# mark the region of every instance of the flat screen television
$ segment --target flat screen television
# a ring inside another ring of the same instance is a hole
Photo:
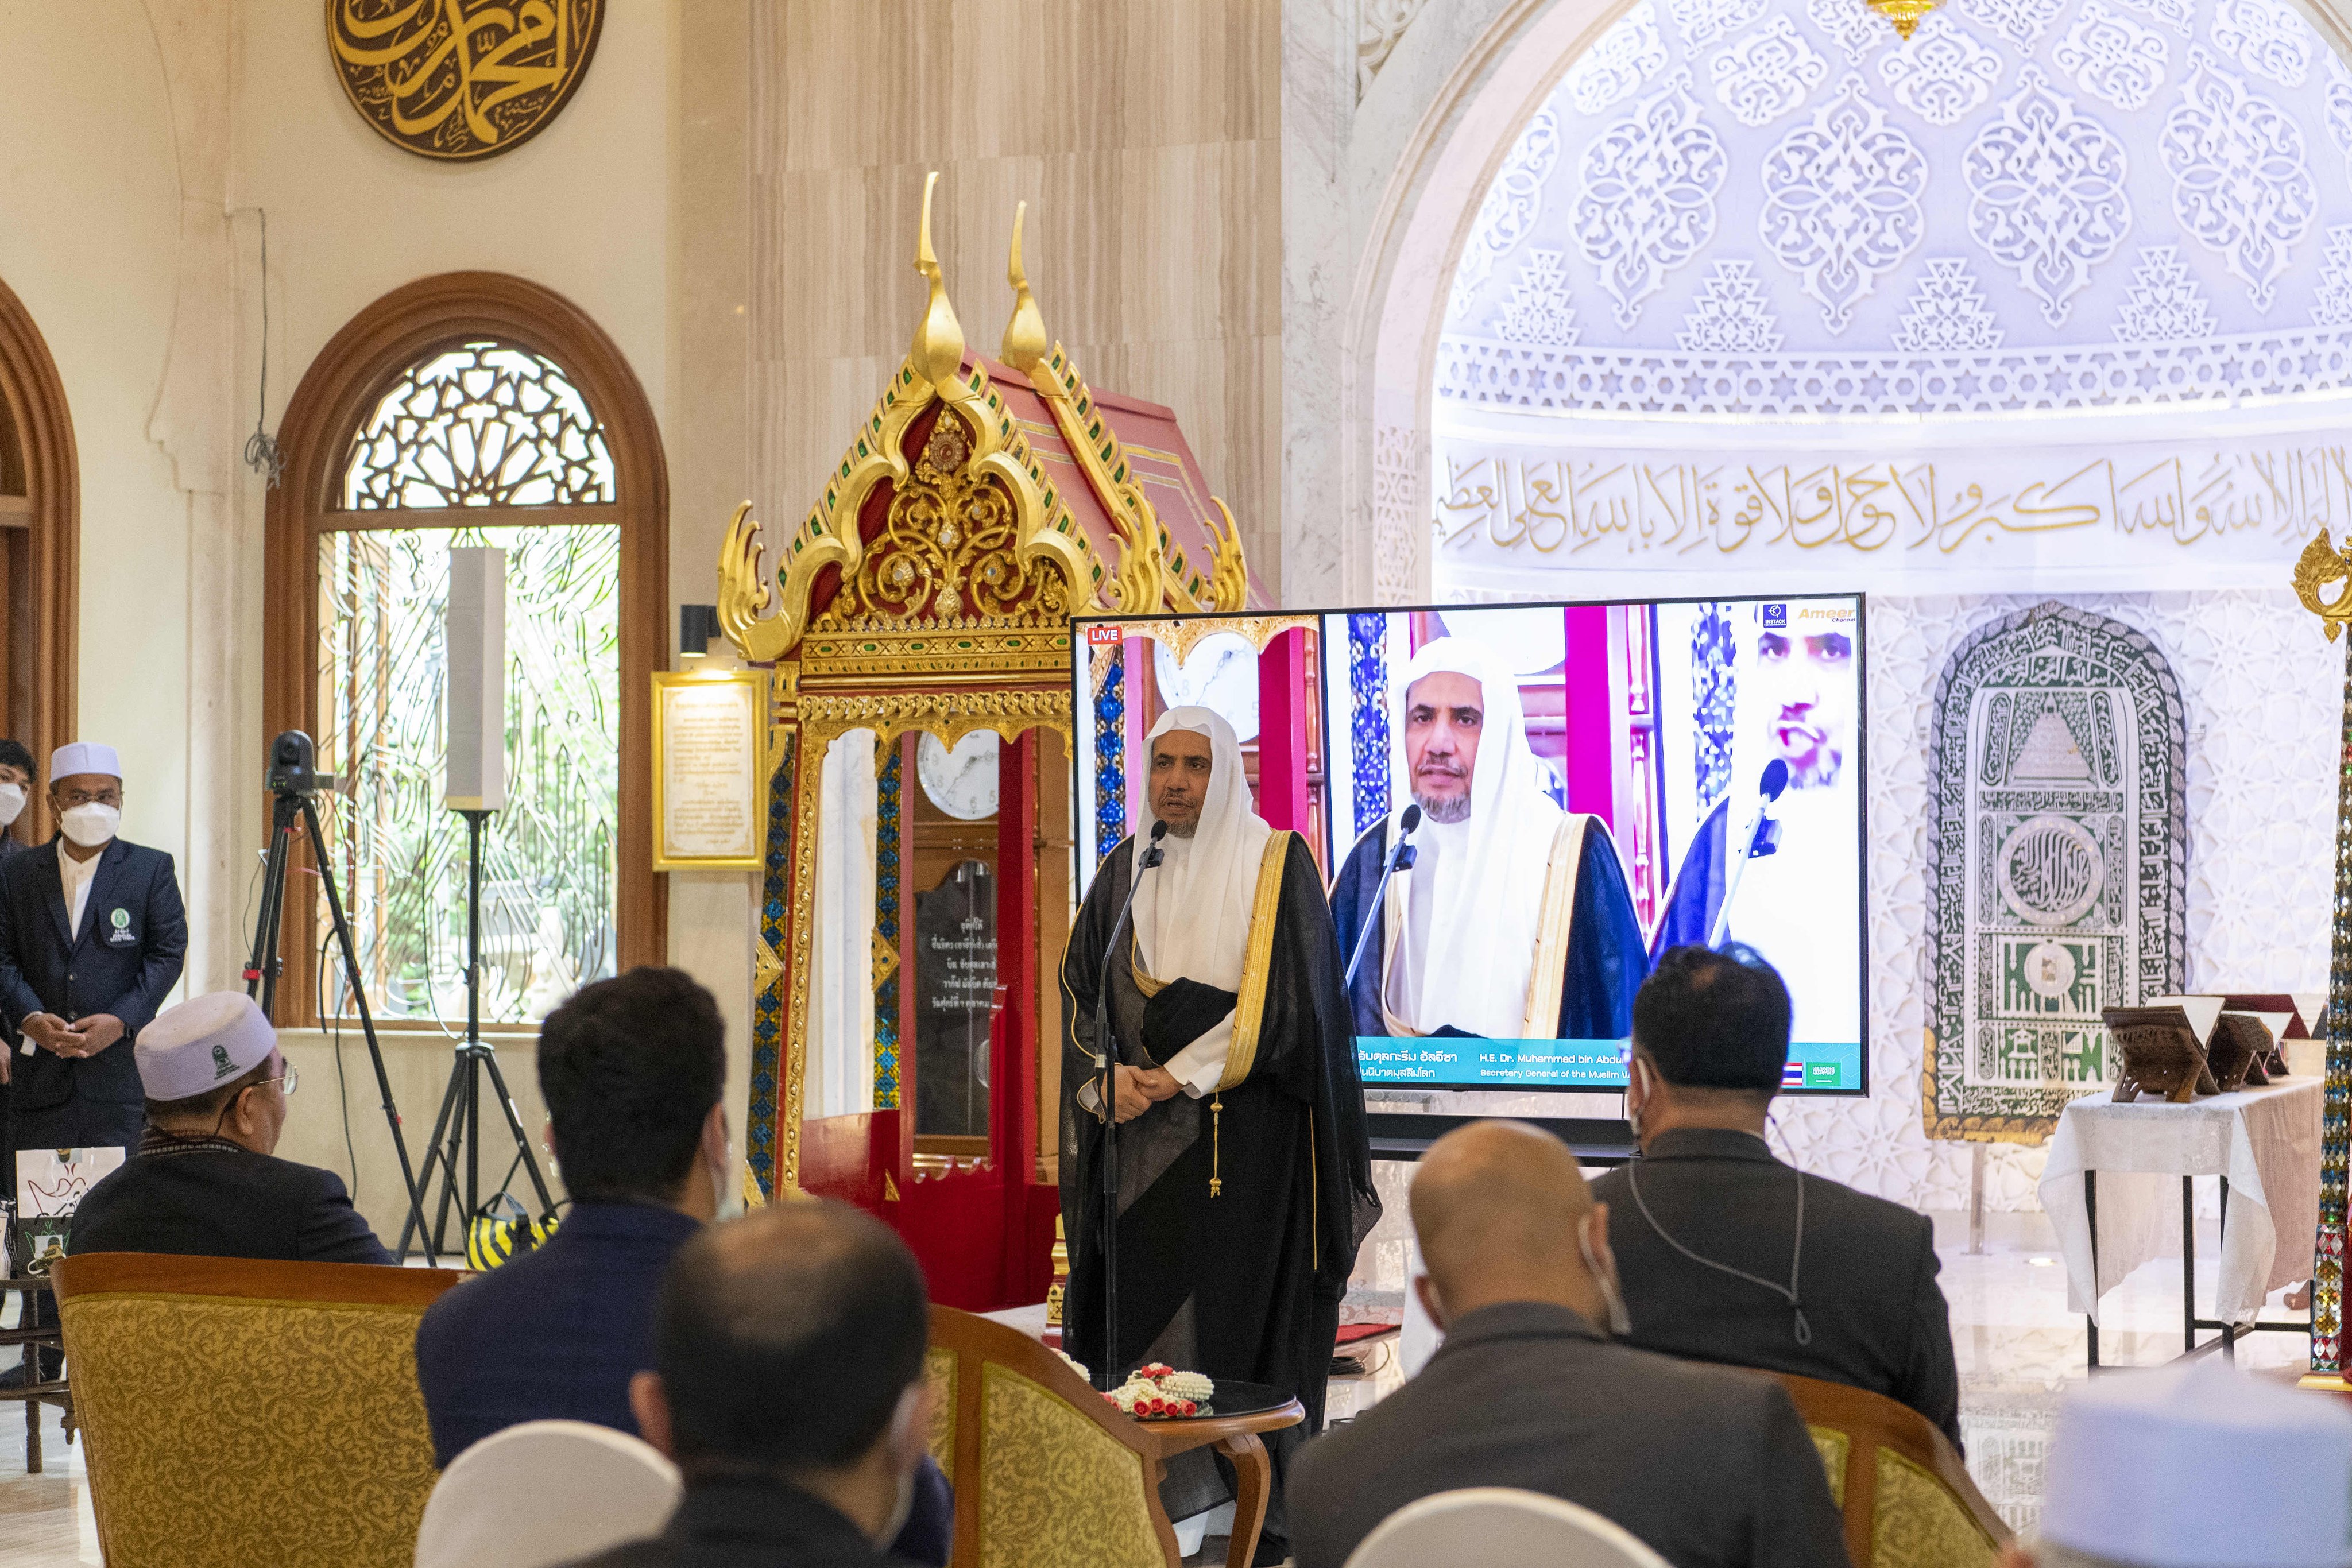
[[[1366,1084],[1432,1090],[1617,1092],[1625,1088],[1631,995],[1669,946],[1740,942],[1761,953],[1789,985],[1794,1018],[1785,1092],[1857,1095],[1868,1092],[1864,596],[1814,596],[1382,609],[1281,617],[1293,627],[1268,639],[1268,616],[1082,619],[1073,640],[1079,894],[1104,855],[1148,813],[1144,735],[1166,706],[1203,705],[1234,723],[1262,810],[1270,791],[1317,850],[1331,893],[1341,960],[1364,950],[1349,998]],[[1381,880],[1404,841],[1412,864]]]

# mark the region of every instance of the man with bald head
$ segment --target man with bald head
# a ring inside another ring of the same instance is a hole
[[[1425,1270],[1413,1287],[1447,1338],[1419,1375],[1359,1419],[1306,1448],[1293,1468],[1290,1504],[1297,1568],[1338,1568],[1384,1517],[1418,1498],[1466,1487],[1508,1487],[1547,1493],[1591,1509],[1633,1532],[1678,1568],[1822,1568],[1847,1563],[1842,1520],[1806,1428],[1781,1386],[1760,1375],[1683,1363],[1616,1343],[1623,1325],[1604,1205],[1595,1202],[1566,1145],[1526,1124],[1487,1120],[1451,1133],[1432,1145],[1412,1184],[1412,1214]]]
[[[878,1220],[847,1205],[820,1199],[777,1206],[698,1232],[680,1249],[666,1272],[656,1318],[656,1368],[636,1374],[630,1397],[643,1435],[679,1464],[687,1491],[662,1534],[592,1558],[593,1568],[881,1568],[900,1563],[882,1549],[901,1529],[914,1500],[935,1397],[923,1375],[929,1310],[922,1270],[903,1242]]]

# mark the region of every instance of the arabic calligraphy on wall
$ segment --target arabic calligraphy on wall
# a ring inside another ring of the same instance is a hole
[[[1690,459],[1675,454],[1576,456],[1479,442],[1438,440],[1435,509],[1439,572],[1477,576],[1482,570],[1676,571],[1770,567],[1786,573],[1816,570],[1848,581],[1877,575],[1979,577],[2014,568],[2068,570],[2079,581],[2123,589],[2214,584],[2213,571],[2243,569],[2271,576],[2322,526],[2339,532],[2352,517],[2352,446],[2309,435],[2132,445],[1976,451],[1888,460],[1722,452]]]
[[[605,0],[522,0],[517,5],[484,0],[326,0],[329,43],[344,91],[365,120],[383,138],[417,155],[446,161],[473,161],[511,151],[551,122],[584,77],[600,35]]]

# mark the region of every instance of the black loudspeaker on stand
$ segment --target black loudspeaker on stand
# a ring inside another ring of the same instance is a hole
[[[1165,858],[1160,843],[1169,830],[1165,821],[1156,821],[1113,929],[1097,988],[1094,1036],[1100,1075],[1096,1085],[1104,1121],[1102,1171],[1103,1307],[1105,1317],[1100,1366],[1093,1370],[1098,1387],[1108,1392],[1125,1382],[1117,1343],[1118,1329],[1118,1126],[1115,1089],[1118,1051],[1109,1025],[1108,1003],[1114,967],[1143,873],[1160,865]]]
[[[398,1160],[408,1207],[407,1228],[422,1229],[422,1186],[413,1169],[356,957],[354,944],[325,849],[312,797],[315,790],[333,788],[333,778],[316,774],[314,742],[305,732],[287,731],[273,739],[269,752],[268,779],[275,802],[256,932],[243,979],[266,1015],[272,1012],[277,983],[282,968],[279,943],[285,887],[292,846],[298,829],[306,832],[312,862],[323,886],[349,990],[356,1007],[382,1099],[382,1106]],[[428,1241],[425,1257],[428,1265],[437,1262]]]

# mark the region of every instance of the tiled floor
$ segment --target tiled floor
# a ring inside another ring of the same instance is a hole
[[[2066,1312],[2063,1274],[2052,1253],[1997,1247],[1979,1257],[1948,1249],[1943,1278],[1952,1312],[1969,1469],[1987,1496],[2014,1525],[2030,1530],[2038,1517],[2045,1448],[2058,1398],[2067,1385],[2086,1376],[2084,1322]],[[0,1568],[51,1568],[100,1563],[79,1446],[61,1445],[57,1411],[42,1411],[47,1468],[39,1477],[25,1474],[22,1406],[0,1405]],[[2101,1352],[2109,1364],[2153,1364],[2180,1352],[2179,1260],[2159,1259],[2142,1269],[2108,1299]],[[2301,1335],[2262,1333],[2242,1343],[2241,1366],[2279,1369],[2301,1367],[2308,1347]],[[1334,1391],[1333,1415],[1344,1405],[1366,1402],[1395,1375],[1389,1369],[1359,1390]],[[2200,1270],[2200,1299],[2210,1304],[2214,1280],[2210,1260]],[[2210,1235],[2200,1238],[2200,1255],[2209,1260],[2217,1252]],[[2265,1316],[2288,1316],[2274,1298]]]

